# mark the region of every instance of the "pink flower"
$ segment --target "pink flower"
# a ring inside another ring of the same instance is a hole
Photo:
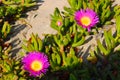
[[[81,10],[75,12],[75,19],[78,25],[82,26],[83,28],[87,28],[88,31],[92,30],[91,29],[91,27],[94,27],[99,21],[99,17],[98,19],[97,13],[90,9],[86,9],[86,10],[81,9]]]
[[[50,65],[48,61],[48,60],[47,56],[43,53],[39,52],[32,52],[28,53],[25,57],[23,57],[22,61],[24,69],[30,73],[30,75],[32,75],[36,77],[36,76],[40,76],[41,74],[45,74],[46,73],[48,68]]]
[[[57,23],[57,26],[61,26],[62,24],[62,22],[61,21],[57,21],[56,25]]]

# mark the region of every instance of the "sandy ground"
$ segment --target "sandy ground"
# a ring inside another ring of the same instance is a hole
[[[30,33],[31,35],[32,32],[37,33],[38,33],[41,38],[43,38],[42,34],[47,33],[45,34],[50,33],[55,33],[55,31],[51,28],[50,27],[50,14],[53,14],[55,7],[58,7],[61,11],[63,8],[63,6],[68,5],[67,2],[67,0],[44,0],[43,4],[40,6],[39,7],[37,11],[35,12],[31,12],[27,14],[29,14],[29,18],[28,16],[27,21],[31,24],[32,28],[28,30],[27,35],[28,38]],[[38,15],[35,17],[33,16]]]
[[[61,10],[63,10],[63,9],[64,6],[68,6],[67,0],[42,0],[44,1],[39,0],[38,6],[34,7],[38,9],[34,10],[30,10],[28,13],[27,11],[27,17],[23,20],[18,20],[14,26],[12,28],[11,35],[10,33],[10,38],[9,42],[11,43],[12,47],[13,47],[11,52],[15,54],[20,52],[21,50],[21,44],[22,44],[24,39],[29,39],[29,38],[32,32],[33,33],[38,34],[40,38],[44,38],[45,37],[41,34],[53,34],[57,32],[50,27],[50,22],[51,18],[50,15],[53,14],[55,7],[57,7]],[[24,25],[24,23],[26,24],[27,22],[27,25]]]
[[[24,39],[28,39],[30,36],[30,35],[32,32],[36,34],[37,33],[41,38],[45,37],[41,34],[53,34],[57,32],[51,28],[50,25],[50,21],[51,19],[50,14],[53,14],[55,7],[57,7],[61,10],[63,10],[64,5],[65,6],[69,6],[67,2],[67,0],[45,0],[43,1],[39,1],[37,8],[37,10],[33,10],[28,12],[27,15],[28,15],[26,19],[25,19],[28,24],[27,26],[23,24],[24,25],[21,25],[22,21],[17,21],[14,27],[13,28],[11,33],[12,33],[10,38],[10,42],[13,48],[12,47],[12,52],[15,53],[17,53],[21,51],[21,45]],[[90,47],[87,45],[89,44],[93,44],[95,40],[92,40],[92,42],[90,42],[87,44],[85,49]],[[116,4],[120,4],[120,0],[116,0],[115,4],[118,3]],[[23,22],[24,24],[24,21]],[[30,27],[31,26],[33,27]]]

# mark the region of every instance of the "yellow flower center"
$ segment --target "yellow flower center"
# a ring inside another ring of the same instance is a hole
[[[86,26],[90,25],[91,21],[90,18],[85,16],[86,17],[82,17],[80,20],[82,24]]]
[[[35,71],[38,71],[42,69],[42,63],[41,62],[36,60],[37,61],[33,61],[31,65],[31,69]]]

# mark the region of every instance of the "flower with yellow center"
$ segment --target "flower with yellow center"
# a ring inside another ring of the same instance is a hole
[[[38,71],[42,69],[42,63],[41,62],[36,60],[37,61],[33,61],[31,64],[31,69],[35,71]]]
[[[90,25],[91,21],[90,18],[85,16],[86,17],[82,17],[80,20],[82,24],[86,26]]]
[[[25,57],[24,56],[22,60],[23,66],[23,68],[31,74],[29,75],[36,76],[34,77],[39,76],[42,74],[45,74],[46,73],[48,68],[50,65],[47,57],[44,53],[38,52],[29,52]]]
[[[88,31],[90,31],[92,26],[93,28],[99,21],[99,17],[98,19],[97,13],[90,9],[86,9],[86,10],[81,9],[81,10],[75,12],[75,21],[76,21],[78,25],[82,26],[83,28],[87,28]]]

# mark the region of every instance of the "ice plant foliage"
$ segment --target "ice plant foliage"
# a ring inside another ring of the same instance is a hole
[[[98,17],[96,12],[95,12],[91,9],[85,9],[87,10],[82,9],[80,10],[75,12],[75,19],[78,25],[82,26],[83,28],[87,28],[88,31],[92,30],[91,29],[91,27],[94,27],[99,21],[99,17]]]
[[[48,58],[44,53],[38,52],[29,52],[22,60],[23,65],[24,69],[30,73],[30,75],[34,76],[37,77],[35,76],[40,76],[41,74],[45,74],[46,73],[48,68],[50,64],[49,63]]]

